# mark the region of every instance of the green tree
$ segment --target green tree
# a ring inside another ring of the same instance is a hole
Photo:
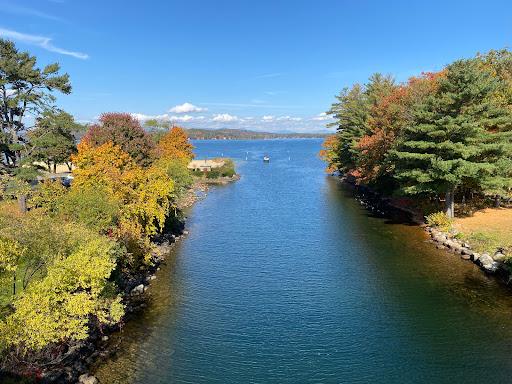
[[[36,67],[36,58],[28,53],[18,51],[13,42],[0,39],[0,152],[4,156],[0,156],[0,167],[9,168],[20,165],[23,150],[27,140],[25,136],[26,130],[24,119],[28,113],[35,116],[43,111],[53,108],[55,100],[54,91],[59,91],[66,94],[72,92],[68,74],[59,75],[60,66],[56,63],[50,64],[41,69]]]
[[[356,84],[350,89],[346,88],[336,97],[338,101],[332,105],[330,110],[326,112],[334,117],[335,121],[329,125],[337,128],[337,135],[339,143],[338,147],[339,153],[338,158],[341,165],[341,171],[348,172],[353,170],[357,167],[359,151],[356,147],[360,139],[364,136],[370,133],[369,120],[371,110],[377,105],[380,99],[390,94],[396,86],[392,77],[376,73],[370,77],[368,83],[363,86]]]
[[[369,110],[368,100],[361,85],[356,84],[350,89],[346,88],[335,98],[339,101],[334,103],[331,108],[327,113],[333,116],[335,121],[329,125],[337,128],[338,147],[339,153],[338,157],[341,168],[340,170],[346,172],[352,170],[356,167],[357,159],[357,151],[355,147],[359,139],[367,133],[368,129],[367,122]]]
[[[51,111],[45,111],[41,117],[37,118],[35,128],[28,132],[31,149],[29,153],[29,157],[34,160],[41,161],[47,164],[48,171],[51,171],[51,165],[53,165],[53,171],[55,174],[57,164],[67,163],[71,171],[70,156],[76,152],[75,134],[81,130],[82,126],[74,121],[74,118],[68,113],[61,111],[57,112]]]
[[[510,185],[511,179],[500,175],[500,168],[509,164],[510,148],[510,126],[511,118],[509,110],[496,100],[494,96],[503,84],[501,80],[482,68],[476,60],[458,60],[446,68],[446,75],[440,78],[437,91],[413,107],[414,121],[404,129],[396,148],[389,153],[396,164],[395,173],[405,193],[412,194],[445,194],[446,202],[445,212],[451,218],[454,214],[454,193],[458,187],[465,185],[473,187],[503,189]]]

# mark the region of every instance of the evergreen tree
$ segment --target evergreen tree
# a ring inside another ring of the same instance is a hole
[[[8,169],[19,167],[26,140],[24,136],[26,132],[24,117],[28,114],[36,116],[43,111],[53,108],[55,97],[52,92],[56,90],[68,95],[71,91],[68,74],[59,75],[60,68],[58,63],[49,64],[42,69],[36,67],[36,58],[28,53],[19,51],[11,41],[0,39],[0,153],[0,168]]]
[[[454,194],[456,189],[463,185],[477,186],[481,188],[506,189],[511,181],[500,174],[510,161],[510,112],[494,97],[503,85],[500,79],[493,76],[481,66],[477,60],[459,60],[448,66],[444,77],[440,78],[437,91],[414,106],[414,122],[405,128],[395,150],[389,152],[396,163],[395,174],[402,186],[403,191],[410,194],[429,193],[439,194],[446,193],[446,213],[452,218],[454,213]]]
[[[392,77],[376,73],[370,77],[369,82],[364,86],[356,84],[350,89],[346,88],[336,97],[338,102],[333,104],[331,108],[327,113],[333,116],[335,121],[329,125],[337,127],[339,144],[338,147],[339,152],[338,156],[341,167],[340,171],[347,172],[355,169],[357,165],[359,152],[356,146],[359,141],[362,137],[370,132],[368,122],[371,109],[376,105],[381,98],[389,94],[395,87]]]

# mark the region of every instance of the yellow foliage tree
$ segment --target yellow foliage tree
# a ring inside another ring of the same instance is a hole
[[[113,242],[105,238],[99,237],[84,244],[76,251],[67,257],[57,261],[49,268],[46,276],[41,280],[30,285],[14,303],[15,311],[0,324],[0,345],[4,347],[16,346],[24,350],[38,350],[51,343],[65,341],[85,339],[88,335],[88,323],[91,316],[101,323],[109,323],[119,321],[123,314],[124,308],[118,296],[111,296],[106,294],[108,284],[107,280],[116,265],[116,261]]]

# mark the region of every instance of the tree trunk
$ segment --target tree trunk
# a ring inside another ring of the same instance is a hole
[[[494,201],[496,209],[497,208],[499,208],[501,204],[501,196],[499,195],[495,195],[495,201]]]
[[[446,192],[445,199],[445,211],[446,215],[450,218],[454,218],[454,189],[451,189]]]
[[[55,175],[57,167],[57,163],[55,161],[53,164],[53,172]]]
[[[16,279],[17,281],[16,271],[14,271],[13,274],[13,296],[17,295],[16,294]]]
[[[27,212],[27,204],[26,200],[27,196],[25,195],[20,195],[18,198],[18,204],[20,212],[24,213]]]

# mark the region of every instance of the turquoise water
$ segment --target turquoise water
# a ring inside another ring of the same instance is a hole
[[[150,290],[151,301],[147,311],[128,325],[115,341],[121,343],[121,351],[116,358],[100,365],[96,373],[103,383],[452,383],[509,382],[512,375],[512,302],[509,291],[495,280],[488,278],[470,263],[433,248],[419,228],[370,216],[337,180],[323,174],[323,164],[317,156],[321,140],[277,140],[273,141],[200,141],[195,143],[198,158],[228,156],[235,158],[242,180],[230,185],[213,188],[206,199],[198,203],[190,210],[187,226],[191,234],[172,251]],[[269,165],[262,162],[264,153],[272,157]]]

